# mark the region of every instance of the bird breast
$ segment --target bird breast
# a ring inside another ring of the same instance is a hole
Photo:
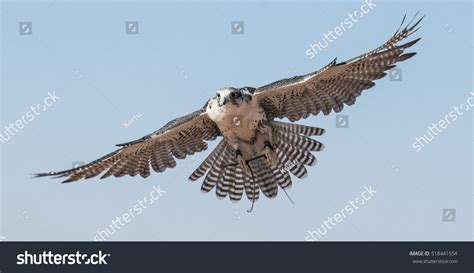
[[[239,139],[251,142],[255,136],[256,130],[260,121],[266,119],[264,111],[254,99],[247,102],[242,102],[239,106],[232,103],[228,103],[220,107],[218,106],[217,102],[212,103],[207,107],[206,111],[211,120],[215,122],[226,138],[226,134],[232,134],[238,137]]]

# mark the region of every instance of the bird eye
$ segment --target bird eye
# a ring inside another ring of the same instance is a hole
[[[217,93],[217,97],[220,98],[220,93]]]
[[[234,92],[230,94],[231,98],[236,98],[237,97],[237,93]]]

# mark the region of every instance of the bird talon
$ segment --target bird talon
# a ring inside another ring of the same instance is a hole
[[[265,145],[263,153],[265,156],[268,162],[271,166],[272,168],[276,168],[278,161],[278,159],[275,152],[271,147],[272,146]]]
[[[246,161],[240,153],[238,153],[237,156],[237,162],[241,168],[244,172],[245,173],[249,176],[251,176],[251,171],[249,166]]]

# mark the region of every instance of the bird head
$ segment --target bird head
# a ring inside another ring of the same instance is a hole
[[[238,106],[242,103],[243,99],[243,92],[239,89],[232,87],[227,87],[218,90],[216,96],[219,107],[221,107],[229,103],[231,103],[236,106]]]

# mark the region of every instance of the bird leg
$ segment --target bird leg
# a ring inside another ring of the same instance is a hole
[[[272,168],[276,168],[278,163],[278,159],[273,147],[269,141],[265,141],[264,144],[263,154],[264,154],[266,158],[268,163],[270,164]]]
[[[249,166],[246,160],[244,159],[240,150],[236,150],[236,160],[238,164],[244,172],[246,174],[249,176],[253,175],[252,174]]]
[[[278,163],[278,158],[274,150],[275,147],[274,147],[272,143],[273,137],[273,132],[272,128],[268,123],[264,121],[260,121],[257,130],[258,130],[263,134],[264,138],[264,143],[263,154],[272,168],[276,168]]]

